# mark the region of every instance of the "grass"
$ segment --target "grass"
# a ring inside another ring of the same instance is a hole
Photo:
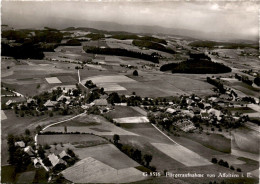
[[[16,175],[14,166],[9,165],[7,166],[2,166],[1,169],[1,182],[4,183],[14,183]]]
[[[115,109],[114,110],[107,113],[106,115],[110,117],[111,118],[119,118],[130,117],[141,116],[143,115],[132,108],[128,106],[115,106]]]
[[[54,127],[69,126],[92,126],[99,125],[99,123],[95,122],[84,122],[72,120],[70,121],[59,124],[52,126]]]
[[[87,142],[104,142],[104,140],[103,139],[99,137],[94,135],[84,134],[64,134],[60,135],[39,135],[38,138],[38,143],[42,145],[48,144],[61,143],[65,144],[66,143],[73,143],[77,144]]]
[[[185,137],[197,142],[208,148],[225,153],[230,153],[231,151],[231,140],[228,139],[221,135],[217,134],[212,134],[208,135],[205,133],[200,134],[196,133],[187,133],[189,134],[184,134]]]
[[[86,148],[79,148],[72,150],[80,157],[78,158],[83,159],[87,157],[92,157],[116,169],[121,169],[126,168],[139,166],[140,165],[131,159],[126,155],[119,150],[114,145],[110,144],[104,144],[102,145],[94,146]]]
[[[257,112],[252,109],[248,107],[238,107],[234,108],[232,107],[228,107],[227,110],[240,113],[253,113]]]
[[[33,183],[35,177],[36,171],[26,171],[28,172],[24,172],[22,173],[17,175],[17,179],[16,183],[25,183],[30,184],[28,183]]]

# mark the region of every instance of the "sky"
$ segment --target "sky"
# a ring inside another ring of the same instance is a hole
[[[170,28],[186,29],[198,31],[224,33],[233,34],[244,39],[248,37],[257,37],[259,28],[259,19],[258,15],[259,11],[260,3],[256,1],[177,1],[149,0],[142,1],[138,0],[89,0],[87,1],[36,1],[32,2],[28,1],[2,1],[2,24],[7,24],[13,26],[28,28],[50,25],[55,28],[55,24],[77,26],[77,21],[101,21],[114,22],[127,25],[139,25],[160,26]]]

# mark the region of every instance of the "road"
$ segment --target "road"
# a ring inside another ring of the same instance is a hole
[[[68,121],[69,121],[78,117],[86,113],[87,112],[83,112],[83,113],[77,115],[65,120],[59,121],[55,123],[53,123],[49,125],[47,125],[47,126],[43,128],[41,132],[42,132],[48,128],[55,125]],[[38,134],[36,134],[34,138],[35,142],[36,147],[37,145],[37,140]]]

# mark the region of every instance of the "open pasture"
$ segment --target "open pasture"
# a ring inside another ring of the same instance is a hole
[[[149,123],[149,121],[147,117],[143,116],[141,117],[133,117],[117,118],[113,119],[115,122],[120,123]]]
[[[46,80],[49,84],[53,84],[62,83],[57,77],[51,77],[49,78],[45,78]]]
[[[152,143],[153,146],[167,155],[181,163],[187,166],[196,166],[211,165],[212,163],[207,160],[196,153],[180,145],[167,144],[159,143]]]

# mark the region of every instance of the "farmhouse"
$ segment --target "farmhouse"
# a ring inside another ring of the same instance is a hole
[[[27,106],[28,104],[32,104],[36,103],[36,100],[35,100],[31,98],[30,98],[28,99],[27,100]]]
[[[70,97],[63,95],[62,95],[56,100],[59,102],[64,101],[66,98],[66,101],[69,101],[70,99]]]
[[[49,109],[47,110],[52,110],[58,102],[49,100],[43,105]]]
[[[29,156],[33,157],[34,155],[33,151],[34,153],[34,151],[31,146],[28,146],[24,148],[24,152],[26,152]]]
[[[25,147],[25,143],[22,141],[17,141],[19,142],[15,142],[15,146],[20,146],[18,147],[24,148]]]
[[[58,158],[60,157],[57,156],[53,153],[48,156],[48,157],[53,167],[54,167],[58,164],[65,164],[67,163],[63,160]]]
[[[167,108],[166,112],[171,114],[175,114],[176,112],[176,110],[171,108]]]
[[[221,120],[222,118],[223,113],[220,111],[213,108],[212,107],[209,111],[208,109],[208,113],[217,117],[218,120]]]
[[[10,100],[9,99],[6,103],[7,106],[9,106],[13,104],[14,103],[16,103],[16,101]]]
[[[70,158],[71,156],[66,153],[67,152],[63,150],[59,155],[59,159],[60,157],[62,159],[67,157]]]
[[[105,99],[97,99],[93,101],[94,105],[99,106],[107,106],[108,104],[107,100]]]
[[[34,167],[36,168],[40,168],[41,166],[41,165],[38,159],[36,157],[34,160],[33,158]]]

